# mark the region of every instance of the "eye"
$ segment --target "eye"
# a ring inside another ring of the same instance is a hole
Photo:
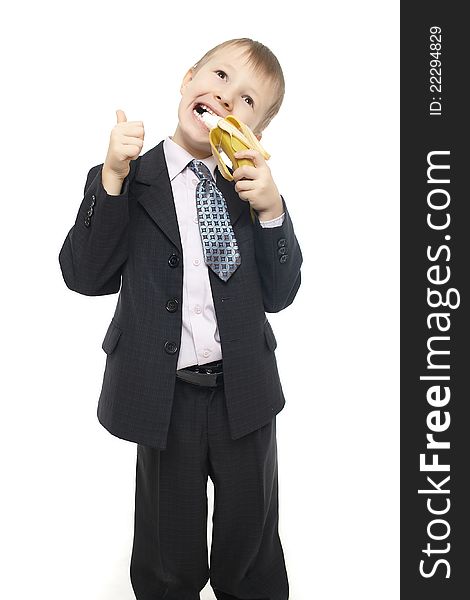
[[[254,102],[252,98],[248,96],[245,97],[250,101],[251,104],[249,105],[252,106],[254,105]]]
[[[218,70],[214,72],[217,74],[222,73],[225,77],[226,75],[226,73],[225,72],[221,70]]]

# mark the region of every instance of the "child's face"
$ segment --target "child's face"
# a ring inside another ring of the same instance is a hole
[[[209,129],[193,114],[196,104],[204,104],[217,114],[223,117],[232,114],[247,125],[254,131],[266,113],[272,93],[271,81],[259,74],[255,75],[251,67],[245,63],[247,57],[241,58],[245,48],[227,47],[218,51],[195,75],[190,68],[184,77],[180,91],[182,95],[178,110],[178,125],[172,139],[196,158],[204,158],[210,156]],[[257,134],[256,138],[261,139],[261,134]]]

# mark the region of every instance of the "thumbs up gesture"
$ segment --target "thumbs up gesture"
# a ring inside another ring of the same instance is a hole
[[[107,154],[103,168],[106,172],[123,181],[130,171],[130,161],[136,159],[139,155],[142,149],[144,141],[144,127],[142,121],[130,121],[129,123],[123,110],[116,110],[117,122],[113,128],[110,135],[110,140]]]

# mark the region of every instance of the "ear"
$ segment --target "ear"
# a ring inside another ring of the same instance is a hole
[[[191,67],[186,73],[183,79],[180,89],[180,93],[182,94],[185,88],[192,79],[193,77],[193,70]]]
[[[260,141],[262,137],[262,136],[261,132],[260,134],[255,134],[255,138],[256,137],[258,141]]]

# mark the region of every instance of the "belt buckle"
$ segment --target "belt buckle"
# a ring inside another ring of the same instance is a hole
[[[215,366],[205,367],[207,366],[201,365],[197,368],[196,367],[195,372],[205,374],[214,374],[214,369],[215,369],[217,365]],[[215,373],[216,375],[220,374],[220,370],[219,372]]]
[[[213,373],[211,368],[200,367],[193,371],[185,371],[184,369],[179,372],[177,372],[177,376],[186,381],[195,385],[201,386],[214,387],[222,385],[223,381],[223,373]],[[210,370],[210,373],[206,372]]]

